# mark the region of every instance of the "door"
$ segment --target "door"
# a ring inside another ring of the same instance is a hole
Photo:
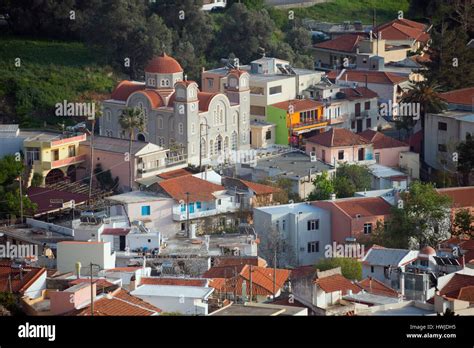
[[[356,131],[357,133],[362,132],[363,125],[363,121],[362,119],[358,119],[357,122],[357,126]]]
[[[119,236],[119,249],[120,251],[124,251],[126,246],[126,240],[125,236]]]
[[[358,151],[358,161],[363,161],[365,156],[365,150],[364,148],[360,148]]]
[[[360,103],[356,103],[355,106],[355,116],[357,117],[361,115],[361,105]]]

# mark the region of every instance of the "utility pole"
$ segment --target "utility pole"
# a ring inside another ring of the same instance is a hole
[[[90,279],[91,297],[91,316],[95,315],[94,314],[94,299],[93,282],[93,265],[94,264],[90,263]]]
[[[276,258],[277,252],[276,248],[274,248],[274,252],[273,267],[273,299],[275,299],[276,293]]]
[[[188,192],[186,192],[186,211],[187,215],[186,224],[186,233],[188,238],[190,237],[189,230],[189,197],[190,193]]]
[[[20,173],[19,179],[19,183],[20,201],[20,213],[21,223],[23,223],[23,201],[22,184],[22,178]]]
[[[249,291],[250,295],[249,302],[252,302],[253,292],[252,274],[252,265],[250,265],[250,272],[249,279],[250,287]]]

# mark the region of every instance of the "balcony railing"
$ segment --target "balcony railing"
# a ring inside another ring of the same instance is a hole
[[[295,131],[306,128],[312,128],[323,127],[327,125],[328,121],[326,118],[320,118],[322,119],[317,119],[307,120],[303,122],[297,123],[292,125],[291,128]]]
[[[183,155],[179,155],[167,158],[165,160],[161,165],[155,166],[148,168],[138,168],[137,170],[138,175],[139,173],[139,177],[143,174],[151,173],[159,171],[168,168],[185,164],[187,163],[187,156],[188,155],[184,154]]]
[[[221,207],[208,209],[209,210],[202,210],[191,212],[189,212],[189,219],[203,218],[216,215],[230,212],[230,213],[239,211],[240,207],[240,203],[231,203],[233,204],[228,204]],[[188,216],[186,211],[181,211],[177,209],[173,209],[173,221],[186,221]]]
[[[47,162],[48,161],[43,161],[42,163],[43,169],[47,170],[52,169],[59,168],[82,162],[86,160],[86,155],[81,155],[77,156],[74,156],[58,160]],[[34,163],[38,162],[40,161],[34,161],[36,162]]]

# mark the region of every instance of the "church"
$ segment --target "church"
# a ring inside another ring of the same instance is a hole
[[[100,134],[104,136],[128,139],[129,135],[118,123],[124,109],[137,107],[142,109],[145,122],[145,129],[141,131],[136,130],[134,140],[150,142],[170,150],[170,154],[175,154],[187,157],[188,164],[197,165],[214,162],[223,151],[249,150],[250,146],[250,102],[249,73],[236,69],[229,69],[222,93],[201,92],[196,82],[188,80],[179,63],[165,53],[152,59],[145,68],[145,82],[129,81],[125,80],[119,83],[108,100],[103,101],[103,115],[99,120]]]

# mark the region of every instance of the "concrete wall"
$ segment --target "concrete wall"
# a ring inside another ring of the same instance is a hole
[[[89,267],[90,263],[98,264],[103,269],[115,268],[115,262],[116,254],[111,252],[111,244],[102,242],[61,242],[57,244],[57,268],[60,273],[75,272],[76,270],[75,266],[76,262],[80,262],[82,266],[81,274],[87,275],[91,273]],[[94,268],[94,274],[98,269]]]
[[[26,221],[27,225],[37,228],[46,229],[46,230],[62,234],[68,236],[74,236],[74,230],[63,226],[52,224],[54,223],[49,223],[42,221],[29,218],[27,218]]]

